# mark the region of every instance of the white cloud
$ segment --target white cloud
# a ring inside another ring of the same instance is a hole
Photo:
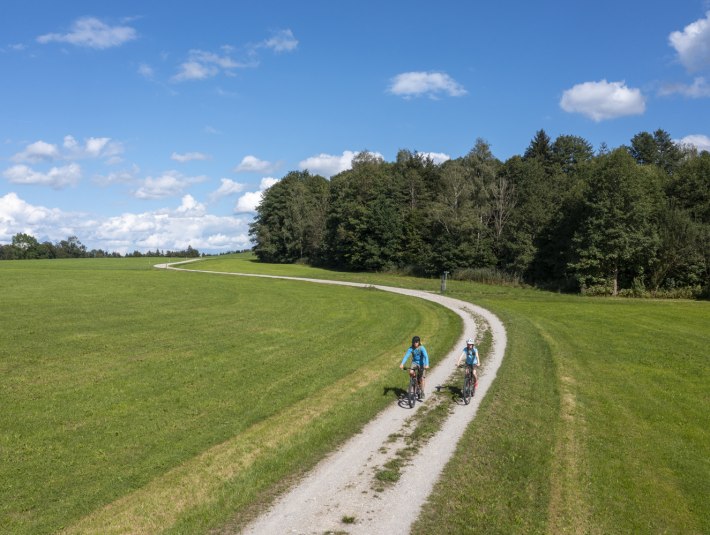
[[[122,45],[127,42],[137,38],[137,33],[135,29],[127,26],[110,26],[96,18],[90,17],[84,17],[75,21],[70,32],[65,34],[53,33],[46,34],[38,37],[37,41],[44,44],[52,42],[60,42],[69,43],[78,46],[83,46],[96,49],[104,49]]]
[[[34,206],[27,203],[19,197],[13,191],[3,196],[0,196],[0,241],[9,241],[12,236],[20,232],[32,233],[34,229],[49,226],[55,226],[62,218],[62,212],[57,209],[50,209],[40,206]]]
[[[441,94],[455,97],[467,94],[466,89],[447,74],[440,72],[408,72],[399,74],[392,79],[388,91],[393,94],[407,98],[425,96],[435,99]]]
[[[695,72],[710,67],[710,11],[707,11],[705,19],[700,19],[686,26],[683,31],[674,31],[669,36],[669,43],[676,50],[679,60],[688,71]]]
[[[236,213],[251,213],[255,212],[262,199],[264,191],[278,182],[280,180],[272,177],[264,177],[260,182],[260,190],[256,192],[248,192],[242,195],[238,200],[234,209]]]
[[[256,192],[248,192],[242,195],[238,200],[235,207],[235,213],[243,213],[256,212],[256,209],[260,203],[263,195],[263,191],[258,191]]]
[[[29,233],[41,241],[47,240],[56,241],[75,234],[88,249],[99,248],[124,254],[136,250],[184,250],[189,245],[203,252],[238,250],[249,248],[248,225],[250,219],[232,216],[224,217],[205,213],[204,206],[188,194],[183,197],[179,207],[173,210],[167,208],[145,213],[130,213],[104,218],[93,218],[87,214],[63,212],[59,210],[29,204],[12,192],[0,197],[0,242],[9,242],[17,232]]]
[[[265,40],[262,44],[263,47],[268,48],[278,53],[281,52],[289,52],[296,49],[298,45],[298,41],[294,36],[290,29],[287,29],[276,32],[270,39]]]
[[[261,179],[260,184],[260,188],[262,191],[267,189],[275,184],[279,182],[280,179],[278,179],[271,177],[265,177]]]
[[[40,140],[29,145],[21,152],[16,154],[12,157],[12,161],[34,163],[65,159],[102,158],[111,158],[114,164],[118,155],[123,153],[124,149],[122,144],[107,137],[96,138],[92,137],[85,139],[83,147],[72,135],[66,135],[63,141],[63,152],[56,145]]]
[[[434,164],[439,165],[451,159],[450,155],[444,153],[428,152],[419,152],[417,153],[427,158],[431,159]]]
[[[277,168],[277,164],[262,160],[252,155],[249,155],[244,157],[239,165],[235,167],[234,172],[251,172],[268,173],[273,171]]]
[[[177,73],[170,79],[174,82],[179,82],[191,80],[200,80],[216,76],[221,72],[227,75],[233,75],[233,71],[238,68],[254,67],[257,64],[253,61],[245,62],[238,62],[231,57],[233,48],[229,46],[223,46],[221,50],[225,53],[221,55],[216,53],[195,49],[189,51],[187,60],[181,64]]]
[[[147,79],[152,79],[154,76],[154,72],[153,68],[149,65],[145,63],[141,63],[138,68],[137,71],[140,75]]]
[[[136,198],[145,199],[159,199],[181,195],[184,189],[191,185],[205,180],[205,176],[191,177],[185,176],[176,171],[168,171],[157,177],[148,177],[144,179],[142,185],[133,193]]]
[[[57,146],[40,140],[27,146],[22,152],[15,154],[12,158],[13,161],[18,162],[25,162],[36,163],[42,161],[52,161],[60,158],[60,154]]]
[[[710,137],[704,135],[698,134],[685,136],[677,142],[681,145],[690,145],[696,147],[700,151],[706,151],[710,152]]]
[[[597,122],[622,116],[643,114],[645,110],[645,98],[639,89],[628,88],[623,81],[617,82],[609,82],[604,80],[597,82],[587,82],[578,84],[564,92],[559,104],[563,110],[570,113],[579,113],[588,117]]]
[[[173,152],[170,159],[183,163],[195,160],[206,160],[211,159],[209,155],[199,152],[190,152],[182,154],[177,153]]]
[[[311,173],[320,175],[328,178],[341,172],[352,168],[352,162],[358,152],[345,150],[341,155],[331,155],[323,153],[313,156],[301,161],[298,165],[301,170],[307,170]],[[380,153],[375,152],[370,154],[377,158],[384,159]]]
[[[98,158],[110,158],[114,164],[121,160],[115,158],[124,152],[124,148],[121,142],[113,141],[108,137],[89,137],[84,140],[84,145],[79,144],[73,136],[69,135],[64,137],[63,145],[66,151],[65,157],[69,159]]]
[[[134,164],[131,168],[111,173],[107,175],[96,175],[93,180],[97,183],[103,186],[107,186],[113,184],[120,184],[131,183],[136,180],[140,170],[138,166]]]
[[[221,198],[242,192],[245,186],[246,185],[239,183],[227,178],[222,178],[220,187],[210,195],[210,200],[214,202]]]
[[[206,214],[206,207],[204,204],[197,202],[193,196],[188,194],[188,195],[183,196],[181,206],[177,208],[177,212],[181,214],[188,214],[197,216]]]
[[[346,150],[339,156],[322,153],[316,156],[310,157],[298,163],[300,169],[307,170],[312,173],[321,175],[328,178],[352,167],[352,159],[356,156],[356,152]]]
[[[699,98],[710,97],[710,85],[704,77],[696,77],[691,85],[681,84],[670,84],[662,87],[659,93],[663,96],[675,94],[680,94],[687,97],[694,98]]]
[[[61,189],[68,186],[73,186],[77,184],[81,178],[81,168],[77,163],[73,163],[62,167],[53,167],[46,173],[36,171],[25,165],[16,165],[4,171],[3,175],[9,182],[19,184],[29,184],[49,186],[55,189]]]

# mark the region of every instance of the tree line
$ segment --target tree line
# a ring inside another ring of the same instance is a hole
[[[4,245],[0,244],[0,260],[44,259],[67,258],[92,258],[123,257],[119,252],[110,252],[100,249],[93,249],[89,250],[81,242],[77,236],[72,236],[54,243],[48,241],[40,242],[32,235],[25,233],[18,233],[13,236],[11,243]],[[188,245],[187,249],[176,251],[167,250],[162,252],[158,249],[144,253],[137,250],[131,253],[127,253],[125,257],[185,257],[192,258],[201,256],[198,250]]]
[[[590,143],[579,136],[561,135],[553,141],[542,129],[536,133],[524,153],[502,161],[494,157],[486,140],[479,139],[467,155],[438,165],[425,155],[401,149],[392,163],[364,151],[356,156],[351,168],[329,179],[303,171],[292,171],[265,192],[249,231],[257,258],[265,262],[287,263],[300,262],[340,269],[376,271],[394,270],[433,277],[447,271],[459,279],[493,273],[542,287],[589,294],[678,295],[707,295],[710,291],[710,153],[674,143],[667,132],[660,130],[636,134],[628,144],[611,150],[604,144],[595,152]]]

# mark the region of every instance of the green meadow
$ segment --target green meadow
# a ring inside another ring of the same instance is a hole
[[[592,298],[448,280],[447,294],[485,307],[499,315],[508,332],[508,351],[494,384],[416,524],[414,533],[710,533],[710,509],[706,506],[710,488],[710,303],[701,301]],[[438,290],[440,281],[398,277],[389,275],[332,273],[303,266],[259,265],[249,255],[211,260],[209,269],[244,272],[262,269],[271,273],[326,278],[351,278],[363,282]]]
[[[10,533],[202,533],[224,524],[237,529],[297,477],[394,399],[393,389],[404,382],[396,366],[412,332],[420,333],[435,358],[449,349],[461,325],[456,317],[427,302],[369,289],[344,288],[285,281],[154,270],[149,267],[156,259],[127,259],[0,262],[2,332],[0,344],[0,524]],[[710,418],[709,389],[710,302],[588,298],[449,280],[447,294],[487,307],[501,318],[508,331],[508,351],[496,379],[414,528],[416,533],[710,533]],[[436,290],[440,281],[381,274],[340,273],[297,265],[261,265],[248,254],[205,259],[184,268],[335,279]]]
[[[292,478],[306,470],[395,399],[395,389],[405,382],[397,366],[412,333],[420,333],[439,357],[459,333],[459,318],[428,302],[369,289],[331,287],[304,283],[154,270],[147,258],[1,262],[0,273],[2,331],[0,340],[0,531],[10,533],[119,533],[198,532],[258,513],[259,507]]]

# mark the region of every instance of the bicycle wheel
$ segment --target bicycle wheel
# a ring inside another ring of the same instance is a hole
[[[414,408],[416,397],[417,392],[416,391],[416,378],[411,378],[410,381],[407,395],[408,397],[408,401],[410,408]]]
[[[472,384],[471,377],[467,372],[464,379],[463,394],[463,400],[466,405],[468,405],[470,401],[472,394]]]

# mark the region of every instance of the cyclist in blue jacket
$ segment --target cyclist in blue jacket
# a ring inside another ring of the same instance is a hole
[[[466,343],[467,344],[458,358],[456,365],[458,367],[463,359],[465,358],[465,362],[466,366],[471,368],[475,382],[474,387],[478,386],[477,368],[480,364],[478,350],[475,344],[475,339],[469,338]]]
[[[411,367],[417,371],[417,376],[420,387],[420,399],[424,399],[425,381],[426,374],[425,370],[429,368],[429,357],[425,347],[421,345],[420,337],[415,335],[412,339],[412,344],[407,350],[399,366],[402,370],[407,360],[411,355],[412,361]]]

